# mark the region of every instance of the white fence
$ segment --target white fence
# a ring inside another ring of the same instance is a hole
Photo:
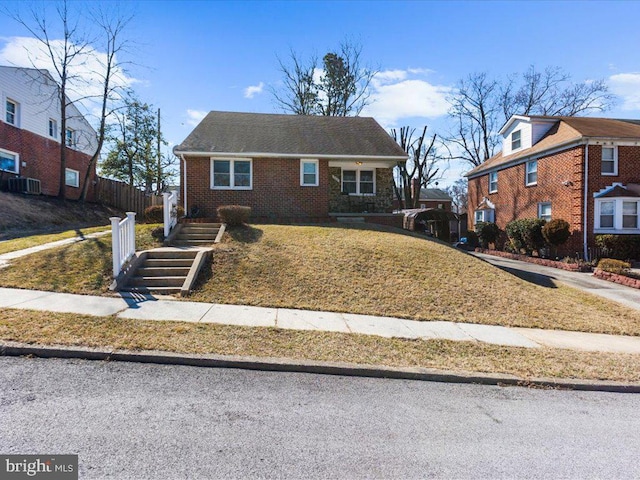
[[[112,243],[113,265],[113,277],[117,277],[125,263],[129,261],[135,252],[135,212],[126,212],[127,217],[121,221],[119,217],[110,217],[112,228]]]
[[[163,193],[163,210],[164,232],[164,237],[167,238],[171,230],[177,223],[177,191],[174,191],[170,193],[167,192]]]

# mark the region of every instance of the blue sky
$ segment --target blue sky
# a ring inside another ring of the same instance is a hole
[[[118,5],[135,14],[127,34],[137,47],[120,60],[136,62],[127,72],[140,98],[162,109],[164,134],[172,145],[182,142],[204,111],[217,110],[252,112],[279,112],[267,88],[281,81],[276,56],[286,57],[291,47],[304,58],[314,53],[321,57],[349,37],[362,45],[364,60],[381,71],[374,94],[376,101],[365,111],[387,128],[408,125],[420,128],[426,124],[444,136],[449,128],[445,98],[457,81],[470,73],[484,71],[496,77],[522,71],[533,65],[540,69],[549,66],[561,66],[577,81],[603,78],[620,98],[616,107],[602,116],[640,118],[640,1],[580,2],[497,1],[459,2],[420,1],[265,1],[243,2],[203,1],[148,1]],[[29,36],[23,26],[0,14],[0,63],[19,62],[7,53],[18,37]],[[464,168],[454,164],[443,184],[453,182]],[[70,8],[91,9],[99,2],[71,1]],[[18,2],[3,0],[2,5],[10,10],[18,7]],[[100,2],[112,9],[119,4]]]

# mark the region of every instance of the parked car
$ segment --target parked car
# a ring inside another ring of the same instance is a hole
[[[456,242],[453,243],[453,247],[461,249],[467,251],[473,251],[474,247],[469,243],[467,237],[462,237],[461,236],[460,241]]]

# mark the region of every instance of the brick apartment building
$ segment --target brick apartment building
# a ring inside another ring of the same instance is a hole
[[[572,235],[563,249],[566,254],[578,253],[586,257],[595,245],[595,235],[600,233],[640,235],[640,120],[629,120],[577,117],[517,116],[511,118],[499,132],[503,139],[502,151],[468,173],[469,229],[480,221],[493,221],[502,229],[512,220],[523,218],[565,219],[570,225]]]
[[[1,97],[0,116],[0,189],[6,190],[10,187],[22,191],[28,188],[29,193],[40,193],[54,196],[58,194],[60,183],[60,142],[64,141],[67,146],[66,159],[66,195],[70,200],[79,198],[89,160],[97,147],[96,133],[74,105],[67,107],[67,124],[65,133],[60,131],[61,117],[58,97],[59,87],[46,70],[0,66],[0,93]],[[91,199],[96,172],[94,166],[89,177],[92,184],[88,192]],[[28,182],[9,181],[15,178],[32,179]]]
[[[374,119],[361,117],[335,117],[219,112],[209,113],[182,143],[173,149],[181,161],[181,189],[185,213],[195,208],[202,217],[216,218],[216,208],[221,205],[238,204],[252,207],[252,221],[260,220],[284,222],[328,221],[341,216],[357,215],[366,221],[401,225],[401,218],[393,218],[393,204],[392,169],[398,161],[406,161],[407,155]]]

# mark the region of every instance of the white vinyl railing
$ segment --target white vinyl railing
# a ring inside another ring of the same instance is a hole
[[[126,262],[128,262],[135,253],[135,212],[126,212],[127,217],[121,221],[119,217],[110,217],[112,229],[112,243],[113,265],[113,274],[114,278],[118,276]]]
[[[174,191],[170,193],[167,192],[163,193],[163,210],[164,232],[164,237],[167,238],[171,230],[177,223],[177,191]]]

